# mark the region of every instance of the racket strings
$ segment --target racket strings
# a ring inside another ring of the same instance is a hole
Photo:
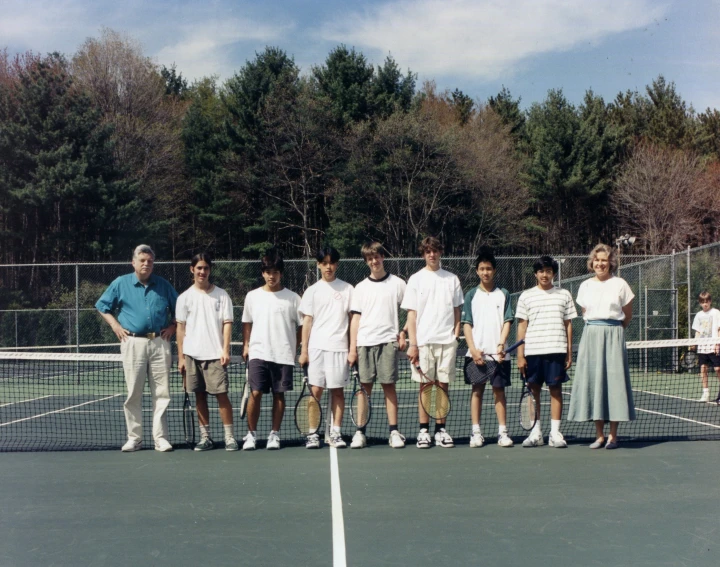
[[[320,404],[312,395],[306,395],[299,400],[295,413],[296,424],[301,434],[306,435],[316,432],[320,427],[322,415]]]
[[[368,398],[366,394],[363,390],[359,390],[353,395],[352,406],[352,414],[354,418],[355,424],[358,427],[363,427],[367,425],[370,417],[370,406]]]
[[[537,406],[536,401],[532,395],[526,393],[521,400],[520,406],[521,426],[527,430],[531,429],[535,424],[537,415]]]
[[[429,416],[436,420],[445,418],[448,415],[450,407],[450,401],[445,391],[437,385],[433,384],[425,387],[421,390],[421,401],[423,408]]]

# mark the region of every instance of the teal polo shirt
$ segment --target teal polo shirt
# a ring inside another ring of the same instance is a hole
[[[113,313],[120,324],[127,331],[138,334],[158,333],[174,321],[176,304],[178,293],[168,281],[152,274],[149,279],[147,285],[143,285],[138,279],[134,272],[117,278],[110,285],[98,300],[95,306],[101,313]]]

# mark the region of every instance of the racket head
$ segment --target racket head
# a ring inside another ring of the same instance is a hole
[[[245,383],[244,383],[242,399],[241,398],[240,410],[239,414],[241,418],[246,418],[248,400],[249,398],[249,387],[248,378],[249,376],[247,366],[246,368]]]
[[[195,442],[195,417],[188,392],[186,391],[184,396],[183,411],[183,424],[186,444],[192,447]]]
[[[536,400],[532,392],[526,384],[522,395],[520,399],[519,410],[519,419],[520,425],[524,430],[529,431],[533,429],[537,421],[537,407]]]
[[[446,392],[434,382],[422,384],[421,389],[420,398],[422,406],[426,413],[434,420],[441,420],[446,418],[450,410],[450,401]]]
[[[687,350],[681,358],[681,362],[683,366],[687,369],[695,368],[698,363],[698,356],[696,352],[691,350]]]
[[[306,369],[304,368],[305,377],[303,381],[303,389],[301,395],[296,403],[294,411],[294,419],[296,427],[303,436],[307,436],[311,433],[316,433],[320,430],[322,422],[322,409],[320,403],[313,395],[309,387]]]
[[[488,381],[492,382],[499,372],[501,372],[502,363],[498,362],[492,355],[486,355],[489,357],[484,362],[484,364],[478,365],[471,358],[466,367],[466,374],[470,383],[473,385],[481,385],[487,383]]]
[[[353,424],[357,427],[366,427],[370,420],[371,412],[371,404],[370,399],[365,390],[361,386],[353,394],[352,401],[350,407]]]

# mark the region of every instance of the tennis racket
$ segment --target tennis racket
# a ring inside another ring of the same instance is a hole
[[[536,399],[528,385],[527,380],[523,376],[523,392],[520,399],[519,410],[519,419],[520,425],[524,430],[529,431],[534,428],[538,418],[538,409]]]
[[[496,355],[488,354],[484,354],[485,358],[485,363],[480,365],[471,363],[467,367],[468,372],[467,374],[471,384],[476,385],[484,384],[489,381],[492,384],[498,375],[505,377],[507,376],[509,361],[499,361]],[[521,345],[524,344],[524,340],[521,340],[504,350],[504,354],[508,354],[516,349]]]
[[[354,380],[354,390],[350,407],[351,418],[355,426],[359,428],[365,427],[369,423],[372,413],[372,407],[370,397],[360,381],[358,369],[355,364],[351,369]]]
[[[422,382],[420,388],[420,402],[425,412],[436,421],[445,419],[449,413],[451,408],[450,400],[447,393],[440,385],[437,380],[431,380],[422,370],[418,363],[415,367],[421,378]]]
[[[249,385],[248,381],[249,373],[246,363],[245,384],[244,382],[243,393],[240,406],[240,411],[239,413],[240,417],[244,419],[246,417],[248,400],[249,396]]]
[[[307,367],[303,367],[303,372],[304,376],[303,383],[303,388],[300,397],[296,403],[294,412],[295,424],[298,430],[302,435],[306,436],[312,433],[317,433],[321,427],[322,421],[322,411],[320,403],[313,394],[308,383],[307,371]]]
[[[185,438],[186,443],[190,448],[194,447],[195,441],[195,413],[191,404],[190,396],[186,390],[184,394],[183,413],[183,422]]]
[[[681,357],[680,361],[683,367],[687,369],[692,369],[696,367],[698,363],[698,356],[696,352],[692,350],[687,350]]]

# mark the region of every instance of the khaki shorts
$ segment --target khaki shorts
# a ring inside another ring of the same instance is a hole
[[[456,370],[456,356],[458,344],[455,339],[452,343],[444,345],[438,344],[430,344],[419,346],[419,363],[422,370],[430,380],[437,380],[443,383],[450,383],[454,381]],[[411,364],[411,376],[414,381],[421,382],[421,377]]]
[[[219,360],[201,361],[185,355],[186,371],[186,388],[188,392],[206,392],[213,395],[228,393],[228,378],[226,368],[221,365]]]
[[[362,346],[358,347],[358,369],[361,383],[373,383],[377,380],[381,384],[393,384],[397,382],[398,378],[398,342],[391,342],[385,344],[374,346]]]

